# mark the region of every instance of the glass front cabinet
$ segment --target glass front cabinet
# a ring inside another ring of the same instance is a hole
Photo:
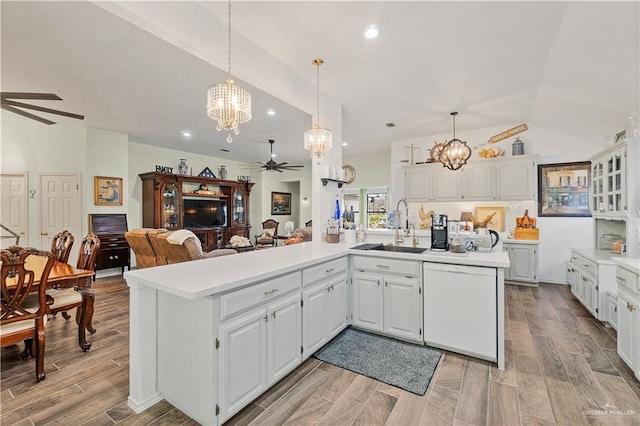
[[[602,153],[591,159],[592,201],[592,212],[594,217],[609,218],[624,218],[627,210],[625,192],[625,174],[626,150],[624,145],[617,147],[615,145]]]
[[[231,200],[231,225],[229,229],[229,239],[234,235],[250,238],[249,234],[251,226],[250,226],[248,217],[249,207],[249,192],[242,186],[236,185],[232,187]]]
[[[180,191],[175,183],[166,183],[161,186],[160,192],[161,202],[159,206],[159,214],[162,227],[171,230],[177,229],[181,228],[181,220],[182,216],[181,212]]]

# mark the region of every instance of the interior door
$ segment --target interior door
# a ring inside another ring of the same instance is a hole
[[[24,246],[28,245],[28,200],[27,195],[28,181],[28,177],[26,173],[4,173],[0,175],[0,223],[20,236],[20,240],[17,244]],[[6,248],[17,243],[15,238],[2,238],[0,241],[0,248]],[[10,234],[2,229],[0,235],[4,237]]]
[[[73,264],[72,260],[77,258],[79,243],[82,239],[81,230],[80,183],[80,174],[40,174],[40,231],[41,235],[40,248],[49,250],[52,238],[58,233],[66,229],[74,235],[75,241],[69,260]]]

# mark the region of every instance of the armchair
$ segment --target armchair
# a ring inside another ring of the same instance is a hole
[[[277,246],[277,238],[278,234],[277,230],[280,223],[272,219],[268,219],[262,223],[263,230],[261,235],[255,236],[255,242],[257,246],[259,244],[264,246],[267,245]]]
[[[149,267],[158,266],[157,254],[151,242],[152,238],[161,233],[167,232],[167,229],[141,228],[137,228],[130,231],[125,232],[125,237],[136,257],[136,268],[140,269]],[[163,261],[163,264],[167,263]]]

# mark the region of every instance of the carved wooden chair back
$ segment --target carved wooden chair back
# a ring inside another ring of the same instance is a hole
[[[64,230],[53,237],[51,244],[51,252],[53,253],[56,260],[63,263],[67,263],[74,241],[74,237],[68,230]]]
[[[72,317],[66,312],[77,307],[76,316],[76,322],[80,326],[80,321],[82,305],[82,294],[75,288],[66,288],[62,289],[53,289],[48,291],[47,295],[52,302],[48,304],[48,313],[55,316],[58,312],[62,312],[62,316],[67,320]],[[95,266],[95,262],[100,245],[99,237],[93,233],[89,233],[82,241],[78,255],[77,265],[77,269],[94,270]],[[93,333],[95,332],[91,324],[89,324],[88,330]]]
[[[27,347],[21,356],[25,358],[29,355],[32,342],[35,341],[36,367],[36,381],[43,380],[46,375],[44,368],[46,297],[46,289],[49,275],[55,259],[51,252],[38,250],[34,248],[24,248],[17,246],[13,246],[0,251],[0,258],[2,262],[0,277],[0,287],[2,304],[0,302],[0,343],[2,347],[13,345],[24,340]],[[31,256],[41,256],[45,262],[41,275],[36,277],[34,271],[27,266],[27,259]],[[39,279],[38,288],[34,290],[34,283],[35,279]]]
[[[305,225],[307,227],[312,227],[312,220],[310,220],[306,222]]]
[[[263,235],[256,236],[256,244],[267,245],[276,245],[277,241],[278,229],[279,222],[278,222],[273,219],[268,219],[262,222]],[[270,235],[266,235],[265,232],[267,229]]]

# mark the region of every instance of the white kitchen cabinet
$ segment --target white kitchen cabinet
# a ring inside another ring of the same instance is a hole
[[[607,321],[607,311],[606,307],[608,303],[607,291],[616,293],[615,266],[611,261],[611,253],[588,249],[572,249],[568,267],[570,270],[569,278],[572,292],[577,299],[584,305],[595,318],[601,321]]]
[[[352,324],[357,327],[382,333],[407,340],[422,341],[422,302],[420,297],[422,290],[419,271],[419,262],[369,257],[353,256],[353,317]]]
[[[640,264],[640,259],[616,259],[617,266],[616,270],[618,327],[617,332],[617,351],[619,355],[629,367],[633,370],[636,377],[640,380],[640,275],[638,272],[638,264]]]
[[[223,323],[219,326],[219,365],[218,370],[220,374],[219,389],[220,420],[224,421],[260,395],[264,390],[282,378],[301,363],[301,327],[300,294],[296,293]]]
[[[302,310],[303,336],[302,342],[303,350],[303,360],[306,359],[339,333],[347,326],[348,316],[347,278],[345,273],[324,281],[304,290],[302,294],[303,306]]]
[[[622,219],[626,217],[626,183],[625,179],[626,163],[626,143],[621,145],[609,147],[604,151],[599,153],[591,159],[592,200],[591,206],[593,217],[615,219]]]
[[[635,347],[640,344],[638,336],[640,332],[640,325],[638,322],[638,312],[640,309],[640,305],[637,300],[622,290],[618,295],[618,319],[617,342],[617,351],[619,355],[627,365],[633,369],[635,362]]]
[[[426,344],[491,360],[496,362],[498,355],[497,270],[493,268],[432,263],[423,263],[424,292],[424,339]]]
[[[617,311],[618,311],[617,302],[617,295],[607,291],[607,300],[608,301],[607,308],[607,321],[610,326],[616,330],[618,330],[618,319],[617,321],[618,316]]]
[[[509,253],[510,267],[505,270],[505,281],[511,281],[529,283],[534,284],[538,284],[537,274],[538,276],[538,244],[527,243],[525,242],[519,243],[511,241],[503,243],[503,249]]]
[[[406,198],[410,201],[461,201],[465,200],[480,201],[507,200],[536,200],[536,187],[535,172],[536,156],[522,156],[517,158],[511,157],[507,158],[485,159],[471,162],[458,171],[452,171],[445,168],[439,163],[420,165],[405,166],[405,178]]]
[[[487,163],[481,162],[476,163],[471,163],[465,166],[462,170],[462,177],[463,181],[462,190],[462,199],[475,201],[494,200],[496,199],[496,178],[495,180],[496,168],[494,162]]]
[[[525,157],[516,159],[512,158],[496,162],[496,170],[497,188],[496,195],[497,199],[502,201],[513,200],[536,200],[535,160]]]
[[[421,300],[420,296],[422,291],[419,281],[414,277],[396,276],[388,275],[384,277],[384,295],[383,299],[384,309],[384,315],[383,330],[385,334],[401,337],[412,340],[421,337],[421,318],[420,316]]]
[[[302,313],[302,354],[303,360],[308,358],[347,326],[349,311],[348,304],[347,271],[348,263],[346,257],[311,267],[303,270]]]
[[[352,276],[353,282],[353,316],[352,323],[354,326],[380,332],[383,332],[383,317],[384,313],[383,300],[384,295],[382,289],[383,275],[362,271],[354,271]]]

